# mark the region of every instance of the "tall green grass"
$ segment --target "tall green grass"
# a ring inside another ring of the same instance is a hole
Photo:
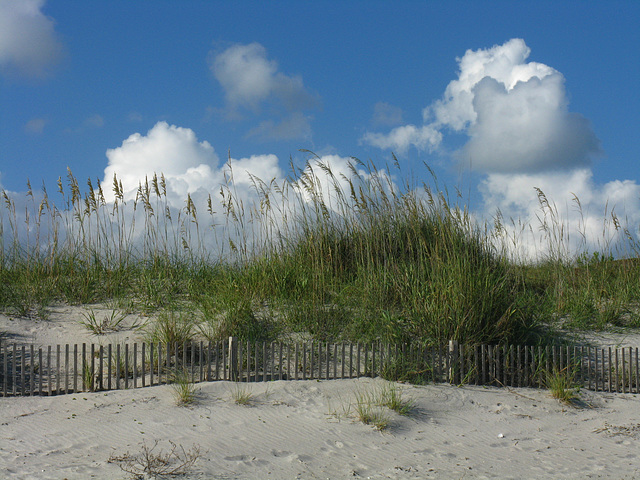
[[[247,204],[238,192],[231,169],[217,195],[206,197],[202,205],[188,194],[181,209],[169,204],[165,177],[156,175],[141,184],[134,198],[127,198],[120,182],[114,177],[109,202],[101,184],[88,181],[84,194],[72,172],[58,182],[57,201],[50,199],[45,187],[35,193],[29,183],[26,199],[16,199],[3,190],[4,209],[0,210],[0,308],[13,314],[46,316],[47,307],[57,302],[76,304],[114,301],[130,310],[160,313],[157,324],[147,326],[147,334],[156,341],[169,334],[174,342],[200,335],[212,340],[232,335],[254,342],[301,334],[324,340],[442,343],[452,339],[463,343],[546,342],[546,327],[562,319],[567,327],[639,326],[640,270],[637,244],[629,234],[629,256],[622,262],[606,249],[569,259],[561,223],[556,217],[544,225],[550,245],[548,258],[532,265],[515,260],[494,237],[495,231],[477,223],[463,206],[430,185],[396,184],[387,172],[354,159],[349,177],[335,173],[317,158],[281,185],[253,178],[253,203]],[[539,194],[541,208],[553,209],[543,193]],[[393,163],[394,176],[403,177],[397,162]]]

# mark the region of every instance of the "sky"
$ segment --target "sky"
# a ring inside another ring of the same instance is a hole
[[[27,181],[53,189],[69,167],[82,184],[89,178],[110,184],[115,172],[130,199],[142,179],[161,172],[167,177],[171,201],[184,206],[186,195],[217,191],[224,178],[225,163],[231,158],[238,182],[248,185],[252,174],[267,182],[290,175],[290,164],[302,168],[312,152],[338,171],[348,174],[348,159],[353,156],[385,169],[395,153],[404,174],[417,183],[431,180],[426,163],[450,192],[458,188],[477,218],[490,219],[499,211],[503,217],[531,223],[541,217],[538,189],[542,190],[568,221],[576,239],[587,234],[590,245],[606,242],[602,227],[612,210],[636,236],[640,222],[640,91],[640,28],[640,2],[548,2],[322,1],[308,2],[136,1],[0,0],[0,187],[15,197],[26,191]]]

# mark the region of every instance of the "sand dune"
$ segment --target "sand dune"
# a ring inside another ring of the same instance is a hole
[[[197,384],[198,394],[193,406],[177,407],[171,386],[44,397],[0,398],[0,477],[11,479],[131,479],[112,459],[138,455],[155,445],[154,454],[171,451],[171,442],[188,450],[199,448],[200,456],[185,478],[228,479],[283,479],[528,478],[606,478],[625,479],[640,478],[640,395],[581,392],[582,409],[561,404],[544,390],[440,385],[416,386],[397,384],[405,399],[413,399],[414,407],[408,416],[402,416],[384,407],[390,425],[382,432],[357,420],[354,407],[356,394],[376,393],[387,383],[380,379],[363,378],[356,380],[309,381],[279,381],[244,385],[251,398],[248,406],[237,405],[233,398],[234,383],[224,382]],[[0,329],[8,341],[52,345],[64,343],[131,341],[139,338],[134,330],[126,330],[103,337],[92,336],[80,323],[87,308],[62,306],[53,309],[47,321],[0,316]],[[629,338],[605,337],[599,343],[629,343]],[[128,325],[139,323],[145,319],[134,316],[126,320]]]
[[[115,479],[130,478],[116,463],[108,463],[109,457],[140,454],[144,445],[152,448],[157,440],[156,452],[170,450],[170,440],[188,450],[198,445],[201,455],[187,478],[253,479],[434,478],[631,478],[640,475],[640,401],[633,395],[583,392],[584,409],[562,405],[542,390],[442,386],[401,386],[405,398],[412,398],[416,404],[409,416],[401,416],[389,410],[390,422],[385,432],[359,422],[349,409],[356,392],[375,391],[385,381],[377,379],[323,381],[280,381],[248,385],[253,398],[249,406],[236,405],[232,397],[233,383],[217,382],[199,385],[196,403],[189,407],[176,406],[171,387],[163,386],[135,390],[77,394],[54,397],[0,398],[0,466],[4,478],[80,479],[93,478]]]

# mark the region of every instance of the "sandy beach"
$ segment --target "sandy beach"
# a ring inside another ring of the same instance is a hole
[[[374,389],[384,381],[377,379],[283,382],[255,383],[247,387],[253,397],[248,407],[234,403],[230,382],[199,384],[196,403],[188,407],[177,407],[170,386],[101,393],[82,393],[56,397],[0,398],[0,465],[4,478],[81,479],[92,478],[111,479],[132,478],[108,459],[141,453],[144,446],[153,447],[158,440],[156,452],[171,450],[170,440],[189,451],[196,445],[201,455],[186,478],[238,479],[455,478],[605,478],[628,479],[640,477],[640,412],[637,396],[583,392],[584,409],[562,405],[544,390],[441,386],[401,386],[405,397],[414,399],[415,406],[407,417],[390,412],[389,427],[383,432],[360,422],[348,412],[356,392]]]
[[[380,406],[389,423],[383,432],[358,420],[355,397],[377,393],[390,386],[383,379],[363,379],[316,381],[282,381],[242,384],[249,403],[241,406],[234,399],[235,384],[224,381],[198,384],[195,402],[187,407],[177,405],[172,387],[167,385],[136,389],[42,397],[0,398],[0,468],[3,478],[28,479],[125,479],[133,477],[121,469],[123,458],[134,459],[153,447],[152,454],[167,454],[175,444],[179,452],[194,453],[196,461],[182,478],[228,479],[465,478],[606,478],[625,479],[640,478],[640,398],[636,395],[581,391],[579,406],[568,406],[551,397],[547,390],[439,385],[420,386],[393,384],[413,406],[407,416]],[[139,333],[126,329],[106,337],[94,337],[79,323],[86,308],[61,306],[52,310],[48,321],[2,317],[0,327],[7,341],[34,342],[37,346],[65,342],[132,341]],[[629,338],[603,336],[608,342],[628,344]],[[144,319],[133,315],[125,323],[133,326]]]

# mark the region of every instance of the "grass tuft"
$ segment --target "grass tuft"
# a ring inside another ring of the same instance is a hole
[[[382,431],[388,428],[390,421],[390,417],[387,411],[383,409],[379,399],[375,393],[364,391],[357,391],[355,394],[355,401],[354,410],[358,420],[365,424],[374,426],[376,430]]]
[[[103,335],[110,332],[118,331],[122,322],[126,317],[125,313],[118,312],[117,310],[112,310],[110,315],[103,315],[101,319],[98,317],[93,309],[89,309],[88,312],[83,313],[84,321],[79,322],[95,335]]]
[[[254,396],[250,388],[243,384],[236,382],[231,389],[231,396],[234,402],[238,405],[246,406],[250,406],[254,400]]]
[[[190,380],[188,370],[177,370],[173,373],[171,386],[176,403],[179,406],[187,406],[191,405],[195,402],[197,394],[197,390],[193,382]]]
[[[397,384],[389,382],[382,386],[380,392],[380,401],[381,405],[385,406],[399,414],[405,416],[411,414],[415,407],[415,400],[411,398],[407,398],[404,396],[404,392]]]
[[[561,402],[570,405],[575,404],[579,398],[579,387],[575,381],[575,376],[571,370],[567,367],[561,370],[557,369],[547,373],[545,385],[550,391],[552,397],[557,399]]]

